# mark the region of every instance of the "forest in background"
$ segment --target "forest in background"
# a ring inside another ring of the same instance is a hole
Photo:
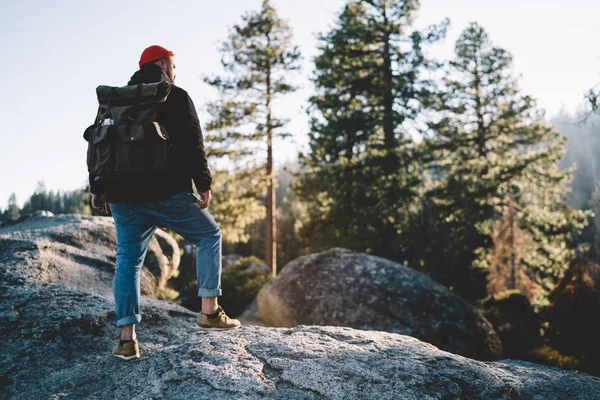
[[[208,157],[228,159],[231,169],[213,170],[214,188],[210,210],[223,231],[224,252],[257,257],[280,270],[289,260],[338,246],[387,258],[423,272],[480,307],[500,333],[509,356],[591,370],[598,367],[599,345],[568,331],[567,326],[590,329],[581,321],[598,314],[598,299],[575,310],[555,310],[553,292],[566,273],[588,263],[598,263],[600,255],[598,168],[596,164],[599,116],[559,115],[548,121],[533,99],[521,91],[509,49],[500,49],[477,22],[466,27],[456,43],[454,56],[448,60],[429,59],[427,47],[444,39],[448,20],[419,31],[412,24],[420,2],[408,0],[349,1],[339,13],[332,29],[319,35],[319,47],[310,76],[315,89],[306,104],[310,119],[309,152],[300,155],[297,162],[275,171],[272,164],[272,138],[290,136],[285,127],[290,122],[277,114],[277,100],[294,92],[289,75],[298,72],[299,50],[294,46],[291,29],[267,0],[259,10],[247,12],[222,43],[223,75],[206,77],[206,83],[218,89],[220,98],[205,106],[211,118],[207,121],[205,138]],[[87,188],[70,192],[47,191],[42,182],[20,209],[13,194],[1,216],[5,222],[34,211],[92,214]],[[265,160],[255,157],[259,148],[267,148]],[[598,333],[597,322],[590,332]]]

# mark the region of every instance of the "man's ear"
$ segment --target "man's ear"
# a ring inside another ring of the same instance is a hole
[[[160,68],[164,70],[165,66],[164,63],[165,65],[165,60],[164,58],[156,61],[155,60],[155,64],[160,67]]]

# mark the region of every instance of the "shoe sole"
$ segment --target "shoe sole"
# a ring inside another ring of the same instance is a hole
[[[140,356],[139,355],[135,355],[129,356],[120,355],[112,354],[116,357],[125,360],[130,360],[140,358]]]
[[[198,325],[197,325],[199,329],[207,331],[223,331],[230,330],[239,329],[241,326],[226,328],[209,327],[205,327]]]

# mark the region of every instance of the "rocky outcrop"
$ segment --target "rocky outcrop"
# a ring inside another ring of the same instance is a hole
[[[167,281],[176,274],[180,263],[180,254],[179,247],[176,241],[172,236],[160,229],[157,229],[154,234],[149,244],[148,250],[144,262],[144,268],[141,279],[142,293],[146,295],[155,296],[167,287]]]
[[[55,284],[19,284],[3,275],[0,290],[3,307],[0,313],[0,339],[3,343],[0,358],[0,398],[18,400],[41,399],[233,399],[388,399],[392,400],[427,399],[596,399],[600,389],[600,378],[520,361],[480,362],[440,350],[434,346],[404,335],[339,327],[300,326],[295,328],[265,328],[250,326],[227,332],[204,332],[195,327],[196,314],[169,303],[145,299],[142,304],[143,319],[138,329],[142,358],[128,362],[112,357],[110,353],[119,332],[111,323],[114,319],[111,302],[107,298],[68,289]]]
[[[15,254],[16,258],[22,261],[14,274],[34,279],[38,282],[57,283],[73,289],[102,294],[112,293],[112,281],[115,267],[116,241],[115,230],[112,217],[101,217],[83,216],[71,214],[54,216],[50,213],[38,213],[22,218],[16,223],[0,227],[0,250],[7,254]],[[141,280],[142,294],[151,297],[155,297],[164,290],[168,279],[177,272],[180,255],[176,241],[166,233],[158,229],[150,243],[144,264]],[[21,253],[20,248],[32,249],[32,252]]]
[[[600,389],[600,378],[580,373],[518,361],[481,362],[450,353],[411,337],[393,333],[357,330],[341,327],[300,326],[293,328],[267,328],[248,326],[233,331],[207,332],[196,327],[196,314],[174,304],[143,298],[141,305],[143,318],[137,329],[142,355],[140,359],[126,362],[110,355],[120,331],[115,327],[112,297],[100,290],[91,293],[88,286],[47,278],[53,273],[39,238],[35,240],[20,238],[22,233],[14,231],[0,240],[0,344],[0,398],[19,400],[42,399],[137,399],[195,400],[210,399],[372,399],[376,400],[451,399],[591,399],[596,399]],[[104,218],[80,217],[74,224],[91,235],[102,230],[89,225],[109,225]],[[92,274],[101,262],[87,259],[91,263],[88,270],[79,272]],[[89,243],[102,249],[100,236]],[[67,248],[75,253],[77,246]],[[33,233],[23,234],[32,239]]]
[[[260,292],[257,299],[261,318],[265,326],[280,327],[291,327],[299,325],[333,325],[398,333],[412,336],[448,351],[481,360],[499,359],[502,354],[501,342],[490,324],[477,309],[443,286],[422,274],[409,268],[385,259],[339,248],[335,248],[328,251],[299,258],[287,264],[280,274],[269,282]]]

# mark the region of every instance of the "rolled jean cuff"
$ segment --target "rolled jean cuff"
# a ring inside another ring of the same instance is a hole
[[[135,315],[128,316],[120,319],[116,321],[116,326],[119,327],[127,325],[136,324],[140,323],[141,319],[141,315],[139,314],[133,314]]]
[[[200,288],[198,292],[198,297],[217,297],[222,295],[222,290],[220,289],[208,289]]]

